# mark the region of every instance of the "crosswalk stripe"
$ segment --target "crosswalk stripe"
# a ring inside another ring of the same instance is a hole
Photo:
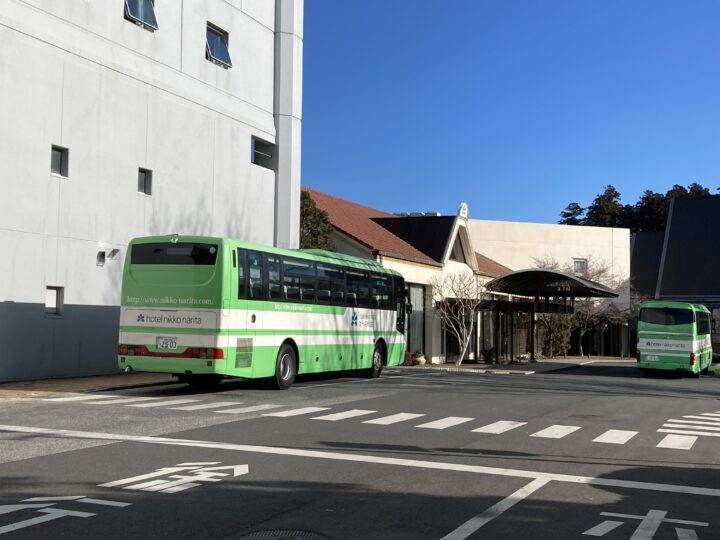
[[[268,413],[263,416],[282,417],[287,417],[296,416],[318,412],[330,409],[327,407],[306,407],[304,408],[282,411],[274,413]]]
[[[527,424],[526,422],[508,421],[500,421],[477,428],[473,430],[473,432],[493,434],[500,434],[511,430],[516,428]]]
[[[231,414],[238,414],[256,412],[277,408],[282,406],[281,405],[269,404],[260,404],[262,405],[251,406],[215,411],[216,413]]]
[[[702,425],[720,427],[720,422],[716,422],[699,420],[689,420],[669,419],[667,423],[681,424],[696,425]]]
[[[379,425],[388,425],[397,423],[425,416],[424,414],[403,413],[396,414],[371,420],[364,421],[363,423]]]
[[[90,402],[91,403],[86,402],[83,404],[98,405],[106,405],[123,404],[137,402],[141,402],[162,399],[157,397],[131,397],[127,398],[124,398],[107,400]]]
[[[680,424],[672,423],[668,422],[668,423],[663,424],[663,428],[686,428],[695,430],[717,432],[715,431],[720,431],[720,426],[716,427],[707,426],[691,425]]]
[[[690,450],[697,439],[697,436],[692,436],[669,434],[664,437],[657,446],[659,448],[686,450]]]
[[[613,444],[624,444],[634,437],[639,432],[635,431],[631,431],[617,430],[612,429],[607,431],[601,435],[592,440],[595,442]]]
[[[476,418],[458,417],[451,416],[446,418],[415,426],[419,428],[435,429],[439,430],[444,429],[451,427],[474,420]]]
[[[88,395],[74,396],[54,398],[40,398],[44,401],[59,402],[66,402],[77,401],[90,400],[107,399],[112,398],[117,396],[110,395],[104,394],[106,395]]]
[[[186,403],[196,402],[200,400],[194,399],[173,399],[175,400],[157,401],[148,403],[132,404],[128,405],[129,407],[144,408],[158,407],[162,407],[170,405],[174,405]]]
[[[554,425],[535,433],[530,436],[534,437],[547,438],[559,439],[564,437],[582,428],[578,426],[560,425]]]
[[[701,431],[688,429],[658,429],[657,431],[660,433],[683,434],[690,435],[694,435],[712,437],[720,437],[720,433],[708,432]]]
[[[194,405],[178,407],[172,407],[169,409],[176,410],[181,410],[190,411],[215,408],[237,405],[242,405],[242,402],[215,402],[213,403],[207,403],[198,405]]]
[[[684,418],[688,418],[692,419],[701,420],[717,423],[720,423],[720,415],[712,415],[702,414],[700,415],[687,415],[682,417]]]
[[[366,410],[354,409],[347,411],[316,417],[314,417],[313,420],[317,420],[336,421],[365,415],[375,413],[378,411],[370,410]]]

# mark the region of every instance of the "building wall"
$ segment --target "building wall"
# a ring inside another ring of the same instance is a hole
[[[562,266],[573,263],[573,258],[593,258],[598,261],[604,261],[609,265],[612,273],[621,283],[629,280],[630,270],[630,236],[627,229],[497,221],[479,220],[469,220],[469,228],[474,248],[484,255],[514,270],[518,270],[536,267],[535,259],[552,258]],[[626,304],[629,300],[627,282],[620,289],[621,295],[618,301]]]
[[[191,0],[155,3],[159,30],[153,33],[123,18],[123,1],[114,4],[41,0],[6,0],[0,14],[0,252],[0,341],[3,345],[0,380],[83,375],[115,371],[121,271],[127,243],[134,236],[174,233],[232,236],[251,242],[297,247],[299,198],[302,38],[302,0],[245,0],[241,3],[218,0]],[[228,32],[232,68],[225,69],[205,59],[205,34],[208,21]],[[251,137],[275,144],[277,172],[251,163]],[[50,173],[51,145],[69,148],[69,169],[67,178]],[[45,296],[48,285],[64,288],[64,309],[60,315],[46,315]],[[152,195],[138,193],[138,168],[152,169]],[[97,265],[98,253],[119,250],[102,266]],[[275,26],[284,20],[282,33]]]

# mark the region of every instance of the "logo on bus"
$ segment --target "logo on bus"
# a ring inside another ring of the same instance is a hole
[[[352,312],[351,321],[351,327],[357,327],[358,325],[358,317],[357,312]]]
[[[144,314],[139,314],[137,317],[137,322],[139,323],[143,323],[145,322],[145,318]]]

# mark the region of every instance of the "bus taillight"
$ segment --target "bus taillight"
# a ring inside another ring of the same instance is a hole
[[[216,360],[224,358],[224,353],[222,348],[191,348],[191,356],[195,358],[210,359],[216,359]]]
[[[695,364],[695,355],[696,354],[692,353],[690,355],[690,366],[694,366]]]

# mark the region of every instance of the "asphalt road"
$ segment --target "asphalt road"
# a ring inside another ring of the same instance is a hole
[[[215,393],[194,393],[186,385],[168,385],[98,393],[0,401],[0,535],[14,538],[419,539],[579,539],[720,539],[720,379],[709,376],[698,379],[639,376],[632,364],[591,365],[553,373],[525,376],[453,373],[398,368],[386,370],[380,379],[371,380],[348,374],[300,379],[288,392],[270,391],[246,381],[225,381]]]

